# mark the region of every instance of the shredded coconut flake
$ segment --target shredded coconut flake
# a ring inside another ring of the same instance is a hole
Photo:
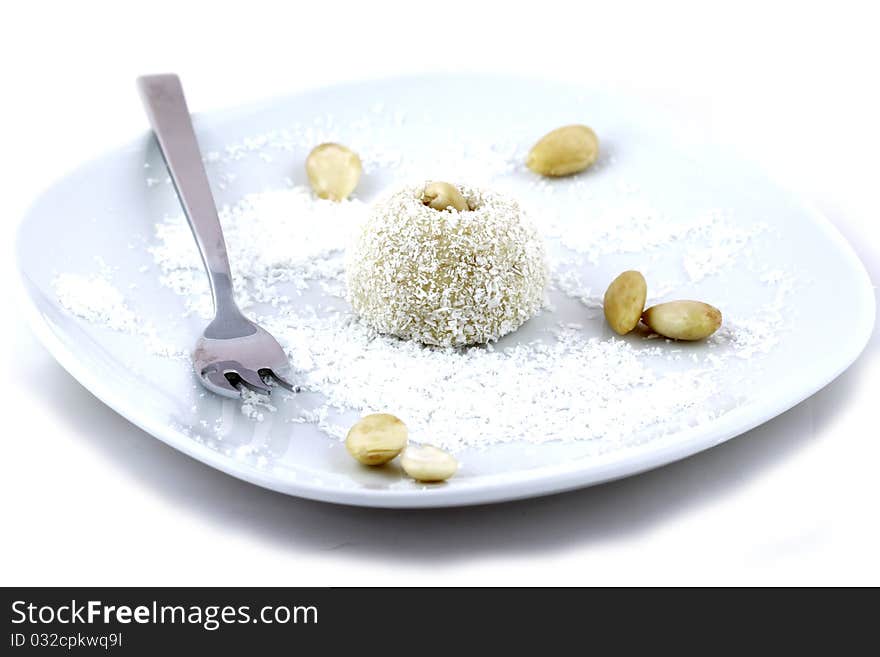
[[[128,307],[125,296],[105,278],[106,272],[102,275],[86,276],[68,273],[62,273],[53,280],[53,287],[60,304],[75,316],[118,332],[141,336],[150,352],[156,355],[177,358],[185,356],[187,352],[165,342],[159,338],[155,327],[142,319]]]

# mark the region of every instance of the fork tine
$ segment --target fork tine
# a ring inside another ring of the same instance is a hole
[[[216,370],[211,370],[202,373],[201,377],[202,381],[212,392],[228,397],[236,398],[240,397],[240,390],[231,384],[222,371]]]
[[[286,379],[277,373],[273,370],[264,370],[277,384],[286,389],[290,391],[295,393],[300,391],[299,387],[295,386]]]
[[[271,388],[265,383],[257,372],[243,368],[236,370],[236,374],[240,379],[242,384],[253,391],[267,395],[271,394]]]

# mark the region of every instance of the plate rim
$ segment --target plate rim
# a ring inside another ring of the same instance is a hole
[[[182,453],[228,475],[276,492],[318,501],[355,506],[393,508],[435,508],[480,505],[560,493],[634,475],[675,462],[725,442],[789,410],[834,381],[860,357],[873,334],[876,317],[876,300],[869,274],[850,243],[814,203],[802,197],[756,162],[718,143],[711,143],[725,155],[757,169],[760,174],[798,207],[833,244],[858,282],[859,319],[842,348],[838,365],[798,390],[789,389],[729,411],[709,424],[675,432],[676,440],[644,452],[632,447],[589,458],[589,467],[580,459],[570,463],[553,464],[519,472],[514,480],[504,474],[488,475],[475,485],[429,485],[414,489],[331,488],[294,479],[280,480],[269,472],[233,460],[183,434],[172,427],[118,401],[113,389],[96,376],[58,336],[41,312],[22,255],[23,230],[41,200],[54,188],[93,162],[142,142],[147,130],[136,140],[130,140],[82,163],[50,182],[28,207],[15,230],[15,265],[18,285],[14,286],[29,327],[57,362],[93,396],[140,429]],[[470,79],[490,76],[486,74],[430,74],[396,76],[344,82],[272,97],[244,105],[212,110],[203,114],[231,114],[322,90],[374,83],[397,83],[416,78]],[[498,75],[493,80],[549,82],[594,92],[604,87],[528,76]]]

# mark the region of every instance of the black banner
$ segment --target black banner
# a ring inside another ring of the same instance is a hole
[[[176,654],[185,650],[243,651],[256,655],[270,647],[294,651],[358,647],[370,654],[386,649],[392,652],[473,652],[467,647],[474,636],[492,640],[495,648],[542,644],[573,646],[620,644],[621,648],[697,645],[707,637],[728,649],[778,646],[787,650],[804,638],[816,649],[826,635],[837,651],[873,628],[877,600],[873,591],[864,597],[842,592],[663,590],[432,589],[186,588],[4,588],[4,655],[49,654]],[[835,620],[845,622],[845,632],[834,632]],[[715,652],[709,644],[702,653]]]

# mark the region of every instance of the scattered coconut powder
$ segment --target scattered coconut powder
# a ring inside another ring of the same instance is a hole
[[[554,343],[537,342],[502,349],[472,348],[458,351],[423,347],[415,343],[375,334],[344,312],[321,317],[306,313],[266,319],[267,330],[287,337],[292,366],[303,376],[299,381],[306,389],[321,392],[333,407],[370,412],[390,411],[404,418],[414,435],[449,449],[522,439],[534,443],[556,440],[601,438],[616,442],[634,436],[641,430],[664,419],[695,411],[718,390],[712,385],[696,385],[700,370],[665,376],[662,385],[655,385],[659,379],[640,359],[648,352],[637,350],[621,339],[585,339],[578,330],[563,328],[556,330]],[[342,439],[348,427],[328,425],[323,427],[330,434]],[[638,394],[639,413],[631,412],[633,394]],[[663,352],[659,345],[648,350],[655,357]]]
[[[297,188],[250,195],[219,213],[230,242],[230,253],[243,307],[273,304],[272,313],[252,316],[284,344],[302,388],[323,395],[325,403],[294,420],[315,423],[328,434],[341,439],[349,427],[329,422],[333,409],[361,412],[391,411],[405,419],[413,434],[451,450],[519,439],[531,442],[601,438],[613,445],[661,424],[668,430],[713,416],[701,408],[720,393],[710,374],[731,355],[712,353],[689,370],[657,375],[649,362],[659,357],[680,359],[679,352],[664,345],[638,348],[619,338],[587,338],[575,327],[556,327],[550,342],[540,341],[503,348],[490,346],[456,350],[428,347],[375,333],[346,308],[316,307],[279,295],[278,282],[293,283],[295,296],[306,292],[311,281],[341,299],[344,294],[343,252],[346,238],[366,216],[367,207],[358,201],[335,203],[315,199],[307,189]],[[210,298],[189,230],[181,217],[157,225],[158,244],[150,250],[163,273],[163,282],[188,297],[192,306],[210,312]],[[780,328],[781,314],[763,309],[760,320],[730,321],[708,344],[732,344],[732,354],[744,358],[769,348]],[[709,215],[691,226],[692,233],[702,233],[708,225],[725,227],[718,215]],[[249,395],[243,406],[246,415],[258,419],[267,408],[254,405],[259,396]],[[557,258],[556,285],[566,278],[557,267],[571,262]],[[629,412],[634,394],[638,396],[639,413]],[[643,251],[632,240],[627,252]],[[780,283],[782,276],[767,281]]]
[[[722,394],[712,373],[729,366],[730,357],[746,359],[771,350],[784,326],[783,302],[794,286],[792,275],[781,271],[765,273],[760,282],[777,287],[776,299],[745,318],[725,318],[725,326],[708,341],[705,352],[690,354],[691,366],[660,374],[652,366],[657,360],[684,361],[682,350],[666,340],[633,342],[614,337],[603,339],[585,336],[579,325],[551,327],[541,339],[509,346],[489,345],[464,349],[435,348],[378,334],[355,317],[345,303],[344,254],[347,239],[367,216],[367,206],[356,199],[337,203],[315,199],[308,188],[295,187],[248,195],[220,211],[241,307],[281,341],[288,353],[300,386],[324,400],[315,408],[300,411],[291,421],[313,423],[332,437],[343,438],[348,427],[331,421],[336,412],[392,412],[404,419],[417,439],[453,450],[519,440],[535,443],[558,440],[600,439],[609,446],[646,439],[650,431],[666,432],[712,418],[720,412],[706,410],[709,401]],[[645,204],[625,204],[598,223],[606,228],[561,229],[550,217],[538,228],[561,243],[563,255],[551,255],[551,287],[581,302],[589,309],[601,309],[601,302],[574,268],[585,260],[594,264],[604,255],[650,252],[673,240],[699,240],[704,246],[681,263],[691,283],[730,267],[766,227],[760,224],[743,228],[716,212],[684,222],[669,222]],[[186,299],[187,312],[210,318],[212,307],[206,277],[183,216],[165,219],[156,225],[156,242],[149,250],[161,272],[161,283]],[[155,343],[155,329],[137,317],[107,278],[60,274],[54,283],[60,303],[73,314],[111,329],[141,336]],[[302,139],[281,131],[228,148],[223,155],[208,154],[207,162],[237,159],[262,148],[293,149]],[[242,398],[241,413],[257,421],[277,408],[268,398],[248,392]],[[506,146],[501,150],[491,148],[491,166],[500,174],[516,169],[517,150]],[[302,301],[317,288],[326,302],[318,306]],[[658,297],[674,290],[677,281],[653,287]],[[186,347],[152,350],[165,355],[179,355]],[[391,156],[375,166],[393,167],[401,159]]]
[[[100,276],[90,277],[67,273],[63,273],[56,277],[53,282],[56,295],[62,305],[75,315],[93,323],[102,324],[113,330],[129,333],[138,333],[139,320],[135,313],[128,308],[124,295],[109,282]]]
[[[150,352],[156,355],[179,358],[186,355],[187,351],[163,342],[158,336],[155,327],[138,316],[128,307],[124,295],[106,279],[107,271],[99,275],[87,276],[68,273],[62,273],[53,280],[53,287],[60,304],[73,314],[94,324],[99,324],[116,331],[141,336]]]

